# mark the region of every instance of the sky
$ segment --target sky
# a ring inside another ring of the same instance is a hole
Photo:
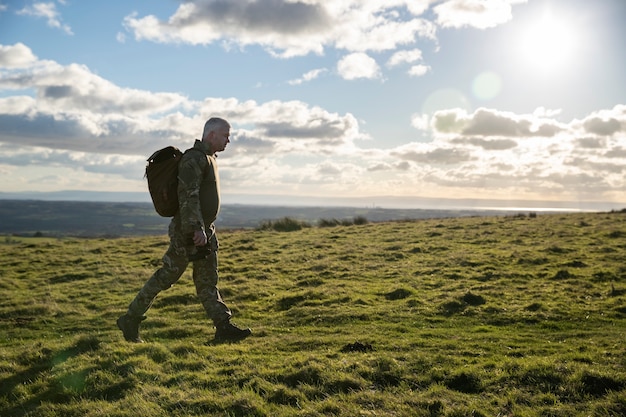
[[[626,203],[626,0],[159,0],[90,2],[74,0],[39,1],[0,0],[0,193],[73,190],[143,193],[149,199],[143,174],[148,155],[170,144],[186,150],[200,137],[205,120],[216,115],[227,119],[232,125],[230,144],[218,159],[224,202],[258,201],[270,204],[289,199],[361,198],[383,208],[396,199],[426,198]]]

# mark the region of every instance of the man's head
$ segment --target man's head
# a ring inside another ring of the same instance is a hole
[[[214,117],[208,120],[205,124],[202,137],[202,141],[209,144],[212,152],[220,152],[224,150],[226,146],[230,141],[229,139],[230,133],[230,125],[225,119]]]

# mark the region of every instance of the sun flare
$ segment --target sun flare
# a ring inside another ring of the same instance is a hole
[[[565,20],[555,17],[552,13],[548,11],[540,18],[526,27],[521,36],[521,46],[520,50],[521,58],[527,66],[537,71],[544,73],[554,73],[565,69],[567,65],[571,64],[574,57],[576,32]]]

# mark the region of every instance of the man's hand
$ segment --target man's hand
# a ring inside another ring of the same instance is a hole
[[[194,233],[193,238],[193,242],[195,246],[202,246],[206,245],[208,240],[206,234],[204,230],[195,230]]]

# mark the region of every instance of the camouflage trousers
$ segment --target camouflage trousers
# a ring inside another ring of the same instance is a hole
[[[170,245],[162,259],[163,264],[147,281],[130,304],[128,308],[128,315],[134,317],[144,316],[160,292],[169,288],[177,282],[189,264],[188,255],[195,252],[195,248],[189,239],[184,237],[179,231],[175,221],[171,221],[169,228]],[[216,324],[229,320],[232,314],[230,310],[223,301],[217,287],[218,279],[218,266],[217,253],[219,244],[213,229],[207,230],[207,235],[212,232],[208,244],[211,250],[207,257],[202,259],[193,261],[193,279],[198,297],[208,316]]]

